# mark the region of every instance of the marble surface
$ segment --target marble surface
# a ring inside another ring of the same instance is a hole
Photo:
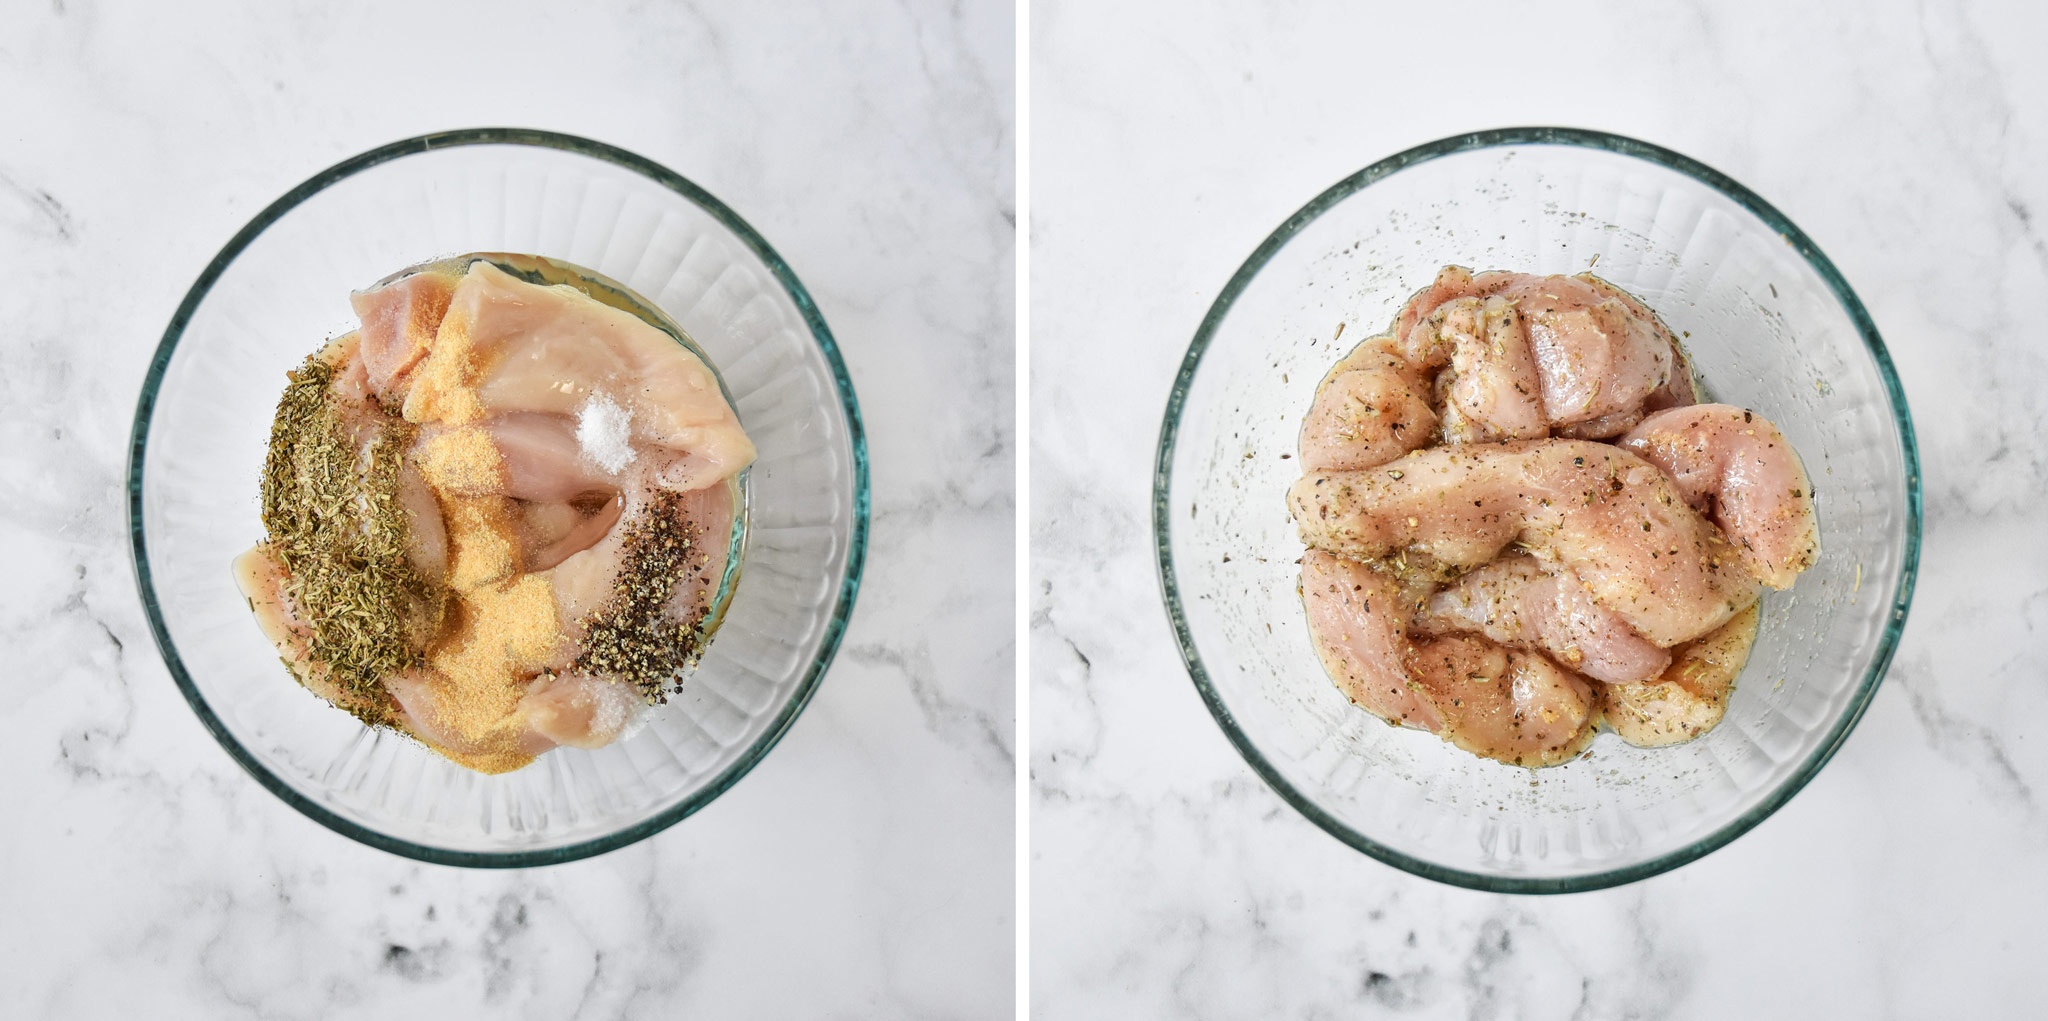
[[[0,7],[0,436],[0,651],[0,772],[0,1017],[1003,1017],[1013,1006],[1013,30],[1011,8],[991,3],[701,5],[648,3],[444,5],[122,4],[44,0]],[[867,418],[875,512],[865,582],[845,645],[812,705],[759,767],[703,812],[640,845],[564,867],[489,873],[422,865],[355,844],[298,815],[245,776],[199,725],[163,669],[142,620],[127,559],[121,490],[130,417],[146,360],[186,288],[227,237],[285,189],[352,153],[422,131],[485,124],[527,125],[579,133],[636,150],[698,181],[750,220],[790,261],[839,337]]]
[[[1444,1018],[2010,1017],[2038,1015],[2039,921],[2048,910],[2044,648],[2048,648],[2048,396],[2040,316],[2048,290],[2048,66],[2037,58],[2048,14],[2026,3],[1571,5],[1557,12],[1444,20],[1419,5],[1156,3],[1107,5],[1057,0],[1035,5],[1032,24],[1031,717],[1033,1013],[1044,1018],[1378,1016]],[[1713,164],[1759,192],[1811,233],[1867,301],[1904,379],[1925,459],[1925,545],[1918,594],[1895,665],[1860,726],[1812,785],[1756,830],[1695,864],[1622,889],[1556,898],[1492,896],[1419,880],[1348,849],[1280,802],[1228,745],[1181,669],[1159,599],[1148,535],[1150,459],[1172,374],[1215,291],[1274,225],[1339,177],[1413,144],[1470,129],[1528,123],[1582,125],[1648,138]]]

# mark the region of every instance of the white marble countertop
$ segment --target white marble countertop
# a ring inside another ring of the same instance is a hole
[[[2039,311],[2048,305],[2048,130],[2048,11],[2028,3],[1599,5],[1500,18],[1343,4],[1095,3],[1054,0],[1035,5],[1032,28],[1032,572],[1032,1003],[1042,1018],[1206,1017],[1635,1018],[2039,1016],[2048,770],[2048,532],[2048,361]],[[1487,895],[1419,880],[1348,849],[1284,805],[1227,744],[1180,666],[1159,599],[1148,530],[1150,459],[1172,374],[1215,292],[1263,237],[1306,200],[1348,173],[1409,146],[1466,130],[1520,124],[1591,126],[1660,142],[1732,174],[1808,230],[1867,302],[1906,384],[1925,464],[1925,543],[1917,597],[1895,666],[1848,744],[1806,790],[1746,837],[1677,872],[1611,891],[1552,898]]]
[[[1013,1004],[1013,19],[1005,5],[560,4],[426,5],[122,4],[43,0],[0,9],[0,478],[0,645],[8,667],[0,679],[0,1017],[1002,1017]],[[550,128],[610,141],[676,169],[727,201],[777,246],[816,298],[842,346],[867,418],[875,512],[865,580],[846,642],[812,705],[762,765],[701,813],[634,847],[563,867],[492,873],[423,865],[355,844],[295,813],[241,772],[201,727],[166,674],[143,624],[126,551],[122,486],[130,418],[145,364],[186,287],[233,232],[287,188],[357,151],[420,132],[490,123]]]

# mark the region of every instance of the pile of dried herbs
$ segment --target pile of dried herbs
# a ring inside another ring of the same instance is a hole
[[[267,548],[286,574],[285,590],[312,631],[307,640],[309,656],[327,667],[332,684],[347,696],[344,707],[372,724],[389,722],[392,709],[382,679],[423,662],[424,643],[438,627],[446,593],[422,577],[406,556],[411,524],[397,497],[401,462],[411,442],[414,427],[373,407],[349,409],[330,387],[335,368],[316,354],[293,373],[276,410],[262,480],[262,519],[268,532]],[[367,451],[348,418],[350,412],[379,419]]]
[[[697,551],[697,529],[680,511],[680,493],[656,489],[634,519],[624,526],[622,557],[624,563],[611,600],[586,618],[587,636],[575,667],[596,676],[616,678],[634,684],[649,704],[662,704],[669,693],[680,692],[681,672],[697,658],[702,641],[694,622],[680,622],[666,612],[679,580],[693,571],[708,571],[708,558]]]

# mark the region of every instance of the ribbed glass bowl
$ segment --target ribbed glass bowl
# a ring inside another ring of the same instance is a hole
[[[1861,715],[1890,661],[1911,595],[1919,540],[1919,473],[1905,399],[1875,327],[1845,280],[1802,232],[1753,193],[1705,165],[1643,142],[1589,131],[1525,127],[1458,136],[1402,153],[1365,169],[1316,197],[1265,240],[1223,288],[1192,342],[1169,402],[1158,453],[1153,515],[1163,594],[1190,674],[1225,733],[1264,780],[1318,825],[1361,851],[1422,876],[1469,887],[1512,892],[1571,892],[1630,882],[1688,862],[1732,840],[1782,805],[1825,764]],[[1398,306],[1446,264],[1545,273],[1592,271],[1641,297],[1683,338],[1710,399],[1755,409],[1783,429],[1812,474],[1821,535],[1821,558],[1789,592],[1764,595],[1760,636],[1720,727],[1688,745],[1638,750],[1603,732],[1587,757],[1537,771],[1480,760],[1426,733],[1392,728],[1348,702],[1313,655],[1298,587],[1299,542],[1283,496],[1302,470],[1294,454],[1300,421],[1328,367],[1358,341],[1386,329]]]
[[[677,174],[631,153],[572,136],[517,129],[473,129],[404,140],[344,161],[290,191],[235,236],[199,277],[171,321],[146,377],[134,424],[128,480],[132,551],[141,598],[168,669],[203,722],[241,766],[294,808],[359,841],[418,859],[468,866],[522,866],[566,861],[623,846],[669,826],[718,797],[766,754],[810,699],[835,651],[857,592],[867,527],[867,460],[854,393],[830,333],[809,295],[771,246],[724,204]],[[555,749],[524,769],[493,777],[466,771],[397,732],[371,730],[294,684],[256,625],[228,570],[231,558],[263,537],[256,486],[283,377],[325,340],[354,327],[348,295],[402,267],[463,252],[527,252],[586,267],[627,285],[677,322],[712,360],[759,452],[749,478],[751,513],[745,553],[726,617],[685,688],[623,739],[601,750]]]

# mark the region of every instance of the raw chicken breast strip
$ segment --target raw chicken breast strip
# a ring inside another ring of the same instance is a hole
[[[1551,765],[1575,755],[1591,738],[1596,696],[1584,682],[1539,654],[1508,649],[1469,635],[1414,642],[1406,634],[1415,596],[1392,577],[1369,566],[1318,550],[1309,550],[1302,562],[1302,591],[1314,648],[1350,700],[1389,722],[1440,734],[1456,746],[1479,755],[1519,766]]]
[[[1417,643],[1412,667],[1416,688],[1448,713],[1444,736],[1455,746],[1479,756],[1521,766],[1538,767],[1558,764],[1578,754],[1592,739],[1597,708],[1595,692],[1582,680],[1540,654],[1511,649],[1471,636],[1455,636]]]
[[[1338,686],[1352,701],[1390,723],[1406,725],[1434,733],[1442,729],[1443,718],[1437,707],[1410,686],[1406,661],[1413,651],[1405,635],[1413,605],[1393,578],[1366,565],[1319,550],[1309,550],[1302,560],[1301,590],[1316,651]]]
[[[1759,609],[1753,605],[1714,631],[1674,649],[1673,664],[1657,678],[1646,683],[1604,685],[1599,693],[1605,722],[1624,740],[1639,747],[1656,747],[1688,741],[1715,727],[1724,716],[1735,678],[1744,665],[1758,631]]]
[[[1639,320],[1648,324],[1669,349],[1672,369],[1666,382],[1648,395],[1639,414],[1648,414],[1672,408],[1692,405],[1698,402],[1697,388],[1690,369],[1690,363],[1678,339],[1654,312],[1625,290],[1589,273],[1583,273],[1575,277],[1602,295],[1622,304]],[[1570,438],[1599,438],[1616,436],[1627,429],[1627,423],[1603,423],[1596,430],[1577,434],[1568,431],[1563,434]]]
[[[1559,663],[1594,680],[1611,683],[1644,682],[1657,678],[1671,662],[1672,654],[1636,634],[1623,618],[1599,605],[1576,576],[1527,555],[1507,555],[1473,571],[1431,595],[1410,627],[1418,635],[1475,632],[1503,645],[1546,653]]]
[[[1337,371],[1321,386],[1303,424],[1298,446],[1305,469],[1366,469],[1432,443],[1440,421],[1429,404],[1429,387],[1394,354],[1382,354],[1383,364],[1370,364],[1372,355],[1354,355],[1360,366]]]
[[[1597,602],[1654,644],[1668,647],[1710,631],[1756,600],[1758,588],[1721,532],[1691,508],[1664,472],[1623,449],[1588,441],[1549,440],[1431,448],[1414,452],[1379,467],[1360,471],[1308,473],[1289,490],[1290,507],[1305,544],[1367,562],[1412,551],[1457,569],[1479,568],[1514,542],[1578,575]]]
[[[1550,417],[1543,402],[1543,379],[1529,342],[1528,323],[1513,299],[1496,295],[1485,298],[1460,298],[1441,306],[1425,323],[1423,329],[1433,331],[1434,343],[1449,350],[1449,369],[1437,377],[1437,388],[1441,393],[1443,432],[1447,442],[1478,442],[1490,440],[1543,438],[1549,434]]]
[[[1788,588],[1818,555],[1818,529],[1811,485],[1796,452],[1773,424],[1752,412],[1726,405],[1714,404],[1672,409],[1647,418],[1620,441],[1621,446],[1667,472],[1691,505],[1712,517],[1739,550],[1743,563],[1759,581],[1779,591]]]

